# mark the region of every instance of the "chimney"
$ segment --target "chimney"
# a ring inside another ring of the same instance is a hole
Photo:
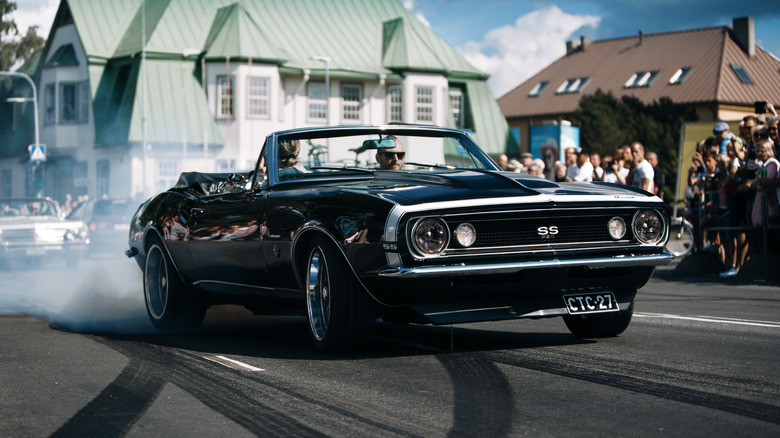
[[[752,58],[755,54],[755,40],[754,17],[750,16],[737,18],[733,18],[733,31],[734,37],[737,42],[747,54]]]
[[[570,40],[567,40],[566,43],[566,53],[567,55],[573,52],[576,48],[575,44],[574,46],[574,41]]]
[[[587,49],[590,45],[592,41],[592,38],[588,36],[581,36],[581,44],[580,46],[583,51]]]

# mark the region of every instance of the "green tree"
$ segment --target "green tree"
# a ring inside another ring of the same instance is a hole
[[[598,152],[601,156],[612,155],[618,147],[638,141],[644,145],[646,152],[654,152],[658,155],[659,163],[666,177],[665,198],[668,202],[674,200],[674,185],[676,180],[680,130],[683,122],[699,120],[693,106],[674,104],[670,98],[665,97],[648,105],[641,102],[637,97],[625,96],[618,100],[611,92],[597,90],[594,94],[583,96],[575,113],[575,117],[580,123],[580,145],[591,153]]]
[[[16,23],[10,18],[10,14],[17,8],[17,3],[9,0],[0,0],[0,71],[8,71],[13,65],[19,61],[27,62],[44,46],[45,40],[37,34],[38,30],[38,26],[30,26],[25,34],[20,37]]]

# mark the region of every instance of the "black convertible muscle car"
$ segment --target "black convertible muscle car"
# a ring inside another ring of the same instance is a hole
[[[669,210],[661,200],[635,188],[601,183],[554,183],[529,175],[501,171],[464,131],[434,127],[394,125],[378,126],[307,128],[277,132],[267,136],[254,171],[243,174],[183,173],[176,186],[142,204],[132,219],[127,256],[135,258],[143,271],[145,302],[152,323],[163,330],[181,330],[199,325],[208,306],[225,303],[240,304],[258,314],[307,315],[312,343],[319,352],[342,351],[362,347],[370,338],[375,320],[429,324],[446,324],[521,318],[562,317],[573,335],[586,338],[616,336],[624,331],[632,318],[635,293],[649,280],[656,266],[670,264],[673,257],[664,251],[669,229]]]

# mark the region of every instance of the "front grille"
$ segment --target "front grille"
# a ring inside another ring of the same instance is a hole
[[[610,214],[581,215],[574,217],[552,216],[548,214],[543,217],[536,216],[501,219],[476,220],[470,223],[476,228],[477,239],[472,248],[483,248],[536,245],[551,245],[581,243],[614,242],[609,234],[607,226],[609,220],[616,216],[621,216],[629,227],[631,223],[632,214],[624,214],[620,215]],[[540,235],[538,230],[545,227],[557,227],[557,234]],[[463,222],[455,221],[450,224],[452,230]],[[622,240],[624,242],[632,239],[630,231]],[[457,243],[453,242],[453,246],[457,249]]]
[[[31,242],[35,240],[35,233],[34,229],[11,229],[9,230],[3,230],[0,236],[0,240],[7,242]]]

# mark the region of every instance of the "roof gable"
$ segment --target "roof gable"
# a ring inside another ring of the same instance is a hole
[[[280,47],[268,37],[240,3],[234,3],[218,10],[203,48],[206,58],[212,58],[217,57],[222,58],[226,57],[248,59],[255,59],[276,62],[281,62],[288,57]]]

